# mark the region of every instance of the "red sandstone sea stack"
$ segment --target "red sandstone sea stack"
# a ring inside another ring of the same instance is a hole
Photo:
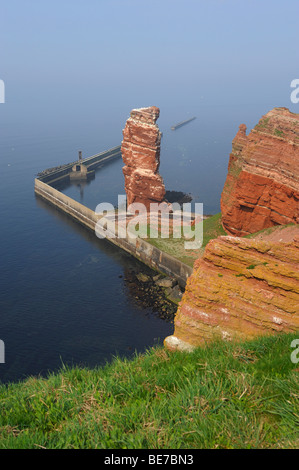
[[[162,177],[159,174],[161,133],[156,123],[160,113],[159,108],[153,106],[148,108],[133,109],[123,131],[123,139],[121,148],[122,156],[125,165],[123,171],[125,178],[125,187],[128,205],[135,203],[143,203],[148,210],[151,203],[160,203],[164,201],[165,193],[165,189]]]
[[[250,133],[246,136],[246,126],[242,124],[232,144],[232,151],[230,158],[227,177],[221,197],[222,222],[225,229],[229,234],[243,236],[276,225],[282,225],[290,223],[299,223],[299,114],[292,113],[286,108],[275,108],[263,117]]]

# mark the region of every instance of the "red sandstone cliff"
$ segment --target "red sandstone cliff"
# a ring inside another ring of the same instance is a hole
[[[247,137],[246,126],[242,124],[233,142],[227,177],[221,197],[222,224],[228,233],[236,236],[219,237],[209,242],[202,257],[195,262],[193,272],[189,279],[175,318],[175,330],[173,335],[165,339],[165,346],[170,349],[183,349],[190,350],[212,340],[216,337],[227,339],[238,338],[243,339],[283,331],[299,331],[299,224],[284,228],[280,225],[299,223],[299,114],[294,114],[285,108],[275,108],[263,117]],[[281,226],[272,229],[271,235],[263,232],[254,239],[239,238],[275,225]],[[288,231],[286,238],[283,231]]]
[[[283,331],[299,331],[299,238],[289,243],[281,243],[252,239],[246,239],[228,236],[223,236],[209,242],[202,257],[196,261],[193,272],[187,282],[186,289],[176,315],[174,335],[165,339],[165,346],[170,349],[189,349],[202,345],[216,337],[225,339],[238,338],[252,338],[258,335],[268,334]],[[299,230],[297,226],[297,235]]]
[[[287,108],[274,108],[261,119],[247,137],[246,132],[246,126],[242,124],[232,144],[232,151],[230,158],[227,178],[222,192],[221,201],[222,223],[227,232],[234,235],[241,236],[261,230],[274,225],[282,225],[290,223],[299,223],[299,114],[291,113]]]
[[[131,111],[130,116],[123,131],[123,139],[121,148],[122,156],[125,165],[123,171],[125,178],[125,187],[128,205],[135,203],[143,203],[148,210],[150,203],[159,203],[163,201],[165,196],[165,188],[162,178],[158,173],[160,162],[160,150],[161,134],[156,123],[160,112],[159,108],[154,107],[135,109]]]

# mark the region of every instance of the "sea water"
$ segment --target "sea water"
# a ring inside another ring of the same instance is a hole
[[[135,351],[142,352],[153,345],[162,344],[165,337],[173,333],[174,324],[160,317],[158,310],[136,301],[133,284],[127,282],[128,273],[144,271],[152,273],[148,268],[126,253],[105,240],[98,240],[95,235],[34,195],[34,178],[39,171],[76,160],[80,149],[84,158],[121,144],[123,128],[130,110],[113,108],[104,121],[96,112],[84,126],[79,120],[59,120],[59,116],[38,123],[37,115],[27,122],[12,118],[7,119],[1,104],[0,161],[1,172],[0,199],[1,229],[0,234],[0,339],[5,346],[5,363],[0,363],[0,382],[21,380],[30,375],[46,375],[50,372],[59,370],[63,364],[93,367],[111,361],[115,355],[130,357]],[[232,139],[246,116],[242,108],[199,108],[168,112],[167,108],[162,110],[158,124],[162,133],[160,171],[167,190],[182,191],[191,195],[194,202],[203,202],[205,215],[219,212],[221,191],[225,180]],[[67,185],[62,192],[94,210],[100,202],[110,202],[116,206],[118,194],[125,194],[121,157],[97,170],[94,180],[84,184]],[[175,131],[171,131],[171,125],[195,115],[197,119]],[[251,109],[248,117],[249,125],[259,118],[259,111]]]

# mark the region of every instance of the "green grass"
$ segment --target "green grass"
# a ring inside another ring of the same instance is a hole
[[[268,124],[270,118],[268,118],[270,117],[262,119],[255,127],[255,130],[262,130],[266,128]]]
[[[203,247],[205,247],[211,239],[217,238],[219,236],[223,235],[223,236],[227,235],[227,234],[222,226],[221,221],[221,213],[218,213],[208,218],[203,221]]]
[[[175,257],[181,261],[188,265],[193,266],[195,260],[203,253],[206,246],[210,240],[216,238],[221,235],[227,235],[221,224],[221,213],[219,213],[207,218],[203,220],[203,243],[201,248],[196,250],[186,250],[184,245],[186,240],[183,238],[152,238],[148,237],[146,240],[161,250]]]
[[[294,227],[297,225],[293,223],[288,223],[290,224],[282,225],[277,225],[264,229],[261,230],[255,233],[244,236],[244,238],[254,238],[259,235],[269,235],[274,232],[283,231],[285,228],[290,227]]]
[[[284,136],[284,132],[278,129],[275,129],[274,132],[275,135],[279,137],[283,137]]]
[[[75,368],[63,368],[60,373],[51,375],[46,379],[29,378],[26,382],[0,386],[0,448],[79,448],[136,449],[267,448],[299,448],[299,418],[298,407],[299,389],[297,365],[291,362],[291,343],[298,335],[279,334],[272,337],[265,337],[239,344],[220,341],[198,349],[193,353],[169,352],[160,347],[151,349],[143,355],[137,355],[131,360],[116,359],[109,365],[94,370]]]

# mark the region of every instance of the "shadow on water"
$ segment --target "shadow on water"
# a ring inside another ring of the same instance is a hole
[[[104,162],[104,163],[98,165],[95,169],[94,173],[88,177],[89,178],[85,181],[81,181],[77,182],[75,181],[71,181],[69,177],[65,178],[62,179],[50,184],[52,187],[62,192],[67,190],[68,189],[75,186],[84,188],[89,186],[96,178],[97,174],[104,168],[106,169],[110,166],[116,165],[114,164],[120,160],[118,159],[114,159],[110,161],[109,160]]]
[[[93,231],[83,226],[39,197],[34,197],[38,213],[34,215],[40,226],[40,230],[31,239],[30,257],[27,264],[21,265],[15,275],[14,283],[10,285],[2,310],[1,339],[5,340],[6,356],[6,364],[0,364],[0,383],[23,380],[30,376],[47,376],[49,372],[58,371],[64,363],[69,366],[96,367],[111,361],[115,355],[122,357],[131,357],[135,352],[144,352],[147,348],[163,343],[164,338],[173,332],[173,320],[176,306],[165,299],[164,291],[156,286],[152,279],[157,273],[126,252],[104,239],[98,239]],[[138,282],[137,275],[141,273],[146,273],[151,280],[147,283]]]
[[[76,221],[66,214],[45,201],[40,197],[35,195],[36,202],[39,207],[50,214],[61,224],[66,226],[83,238],[91,244],[99,249],[115,261],[119,263],[124,267],[127,267],[128,258],[132,263],[136,264],[136,269],[140,268],[140,270],[145,269],[151,269],[146,266],[120,248],[114,245],[106,239],[99,239],[92,230]]]

